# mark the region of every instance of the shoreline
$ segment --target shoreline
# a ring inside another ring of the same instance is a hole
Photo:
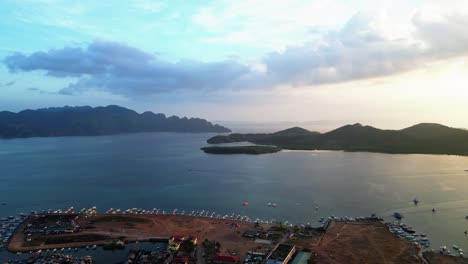
[[[313,258],[319,263],[340,263],[351,260],[347,263],[360,263],[359,259],[365,256],[379,263],[422,263],[425,255],[430,256],[434,259],[443,259],[447,263],[457,263],[468,260],[462,257],[449,256],[449,252],[440,252],[426,251],[417,243],[401,234],[401,227],[406,230],[406,225],[395,223],[384,223],[382,218],[376,216],[353,218],[341,218],[332,216],[322,220],[322,227],[316,228],[310,226],[298,225],[291,226],[280,223],[262,223],[258,221],[215,218],[203,216],[168,214],[116,213],[97,214],[90,208],[86,213],[57,213],[30,215],[19,225],[9,243],[7,248],[11,252],[28,252],[38,255],[58,254],[86,249],[91,254],[96,247],[107,245],[111,241],[123,240],[125,248],[126,243],[151,242],[161,242],[169,244],[173,237],[194,237],[201,241],[219,241],[226,254],[232,254],[243,258],[267,241],[265,252],[269,252],[281,244],[293,245],[298,251],[313,252]],[[81,227],[71,233],[26,235],[25,229],[33,227],[39,223],[48,225],[50,231],[57,219],[61,219],[65,223],[68,219],[71,224]],[[76,242],[46,244],[57,238],[67,240],[77,237],[99,235],[106,236],[106,239]],[[36,245],[25,245],[26,237],[37,239]],[[256,235],[252,237],[244,235],[255,230]],[[260,234],[267,235],[266,237],[258,236]]]

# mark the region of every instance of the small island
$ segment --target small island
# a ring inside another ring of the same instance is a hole
[[[275,153],[281,151],[281,148],[274,146],[216,146],[212,147],[207,147],[201,148],[205,153],[214,154],[244,154],[257,155],[262,154]]]

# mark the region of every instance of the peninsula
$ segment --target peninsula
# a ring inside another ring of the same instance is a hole
[[[206,132],[214,132],[218,133],[231,132],[228,128],[215,124],[215,125],[203,119],[197,118],[180,118],[176,116],[167,117],[162,113],[157,114],[148,111],[141,114],[126,108],[114,105],[110,105],[105,107],[92,107],[88,106],[74,107],[67,106],[63,107],[46,108],[34,110],[26,110],[16,113],[4,111],[0,113],[0,138],[16,138],[39,137],[68,136],[89,136],[146,132],[187,132],[191,133]]]
[[[8,251],[13,252],[23,252],[32,256],[28,260],[35,261],[46,260],[61,253],[74,254],[80,251],[94,250],[98,247],[111,250],[122,249],[128,244],[136,245],[130,250],[128,258],[133,263],[218,263],[278,263],[285,264],[291,261],[303,263],[430,263],[468,263],[464,257],[450,254],[443,248],[423,253],[423,244],[416,242],[428,240],[402,231],[400,223],[384,223],[382,218],[373,215],[368,217],[350,218],[329,217],[319,228],[308,225],[286,225],[280,222],[276,223],[250,220],[247,216],[221,215],[204,211],[187,214],[167,213],[160,213],[159,209],[147,210],[135,208],[122,211],[115,209],[104,214],[97,214],[94,207],[80,213],[74,213],[72,208],[64,212],[32,214],[28,216],[22,215],[8,244]],[[146,242],[160,243],[149,251],[138,247],[134,242]]]
[[[299,127],[295,127],[274,133],[262,134],[239,134],[221,135],[210,138],[206,141],[211,144],[242,142],[250,142],[256,144],[269,145],[273,145],[283,149],[298,150],[333,150],[375,152],[401,154],[444,154],[468,156],[468,131],[463,129],[451,128],[443,125],[430,123],[423,123],[400,130],[384,130],[359,124],[347,125],[326,133],[313,132]]]

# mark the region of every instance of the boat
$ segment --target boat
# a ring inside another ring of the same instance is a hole
[[[458,251],[460,248],[456,245],[452,245],[452,247],[453,249]]]
[[[420,202],[416,197],[413,201],[414,204],[417,205],[418,205],[419,201]]]
[[[410,227],[405,227],[401,229],[405,230],[404,231],[410,234],[414,234],[416,232]]]
[[[436,212],[436,208],[432,208],[432,212],[435,213]]]
[[[394,212],[393,214],[393,218],[394,216],[395,218],[400,220],[401,218],[402,220],[403,216],[402,214],[398,212]]]

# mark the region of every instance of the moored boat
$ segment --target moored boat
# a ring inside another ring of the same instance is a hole
[[[400,220],[401,218],[402,220],[403,216],[402,214],[398,212],[394,212],[393,214],[393,218],[394,216],[395,218]]]

